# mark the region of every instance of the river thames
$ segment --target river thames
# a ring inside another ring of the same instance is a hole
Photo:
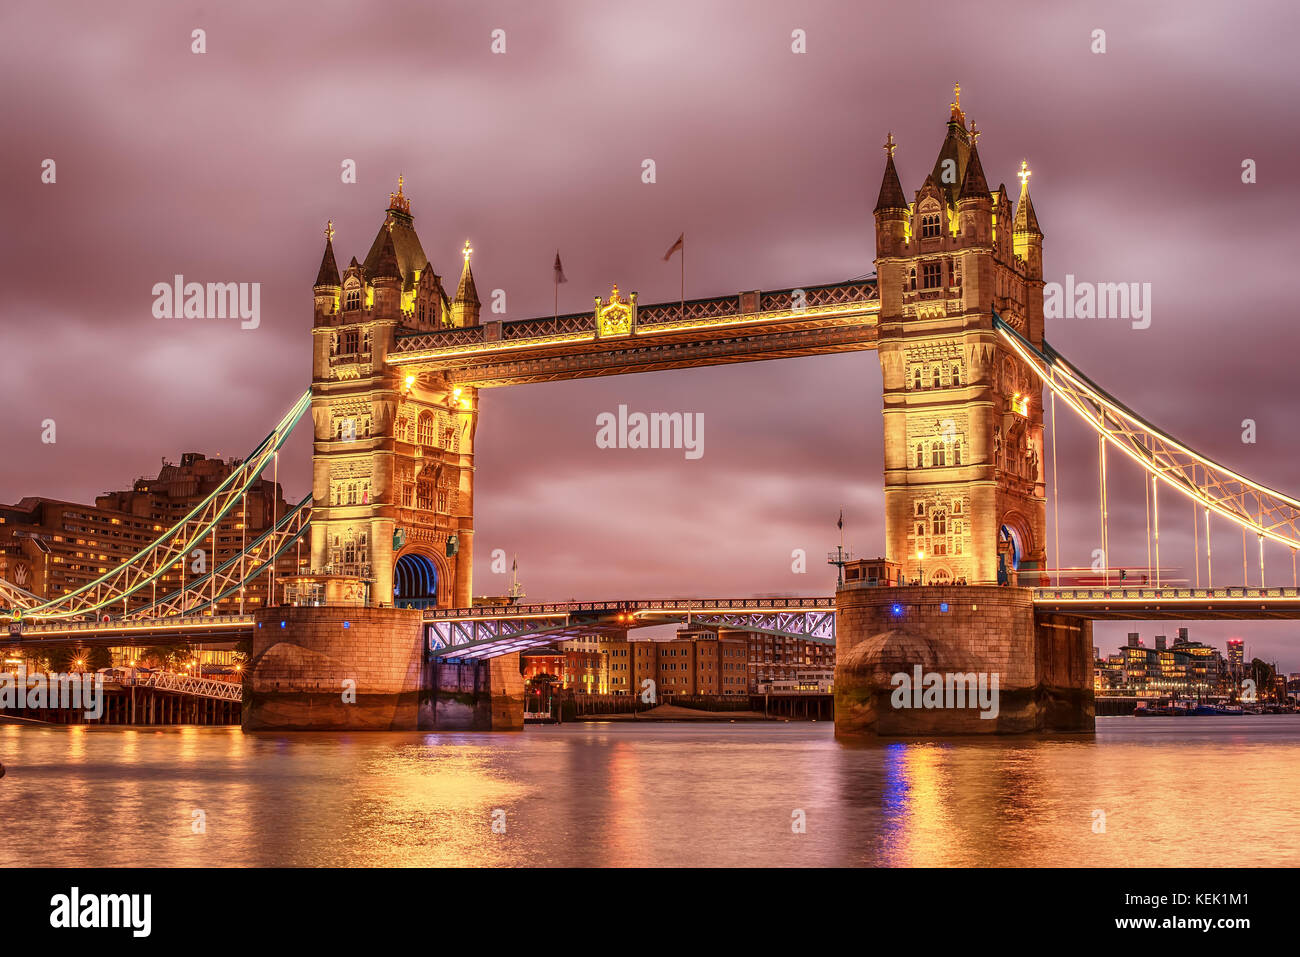
[[[325,733],[244,735],[236,728],[45,728],[1,726],[0,865],[87,866],[754,866],[910,865],[929,866],[1224,866],[1300,864],[1300,806],[1295,787],[1300,758],[1300,715],[1238,718],[1098,718],[1096,737],[968,739],[848,745],[835,741],[830,723],[715,724],[587,723],[495,734]]]

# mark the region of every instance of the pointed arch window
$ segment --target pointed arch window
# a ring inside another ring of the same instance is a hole
[[[921,367],[917,366],[914,370],[913,379],[913,385],[914,389],[919,390],[923,388],[922,383],[923,375]]]
[[[932,445],[932,465],[936,467],[943,467],[945,464],[945,450],[943,442],[934,442]]]
[[[962,464],[961,457],[961,440],[956,440],[953,444],[953,465],[958,466]]]
[[[351,286],[346,290],[345,301],[345,311],[354,311],[360,309],[361,303],[361,295],[359,286]]]
[[[924,468],[924,448],[923,444],[918,444],[916,447],[916,468]]]
[[[420,414],[418,421],[417,438],[418,444],[424,446],[433,446],[435,443],[435,422],[433,414],[429,411],[425,411]]]

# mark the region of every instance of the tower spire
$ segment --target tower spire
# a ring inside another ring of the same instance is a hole
[[[897,145],[890,131],[883,147],[887,154],[887,161],[874,213],[885,209],[906,210],[908,206],[894,163],[893,156]]]
[[[326,244],[322,260],[314,286],[318,287],[325,286],[340,286],[340,278],[332,246],[332,238],[335,233],[331,220],[327,224],[324,234],[326,239]]]

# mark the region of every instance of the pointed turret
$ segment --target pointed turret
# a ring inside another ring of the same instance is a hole
[[[1014,254],[1024,261],[1027,278],[1034,280],[1042,280],[1042,247],[1043,235],[1040,229],[1028,188],[1028,180],[1031,174],[1026,161],[1022,161],[1021,171],[1017,174],[1021,179],[1022,185],[1014,219],[1012,231]]]
[[[965,199],[971,198],[990,199],[990,193],[988,185],[976,147],[972,146],[970,151],[965,174],[963,179],[959,199]]]
[[[908,210],[908,204],[899,179],[893,158],[893,150],[897,147],[890,132],[885,147],[887,151],[887,162],[874,212],[878,213],[884,210]]]
[[[340,287],[340,278],[332,245],[332,238],[334,231],[331,220],[327,225],[325,235],[327,240],[322,260],[314,286],[318,288],[323,287]]]
[[[954,205],[964,180],[972,142],[965,126],[965,116],[960,107],[960,83],[954,87],[955,100],[951,105],[951,111],[946,134],[930,176],[933,182],[945,193],[950,205]]]
[[[372,268],[367,270],[371,279],[401,279],[402,275],[399,267],[395,248],[390,231],[384,229],[378,255],[375,260]]]
[[[480,304],[471,269],[470,258],[473,250],[467,239],[463,249],[464,264],[462,273],[452,305],[452,325],[457,326],[473,326],[478,324]]]

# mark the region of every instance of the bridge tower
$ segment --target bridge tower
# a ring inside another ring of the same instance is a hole
[[[908,582],[923,575],[926,582],[1044,584],[1046,526],[1041,385],[1019,359],[1000,347],[991,323],[994,310],[1037,346],[1043,339],[1042,236],[1028,192],[1028,170],[1022,163],[1020,195],[1014,211],[1005,185],[990,190],[979,156],[975,123],[968,130],[957,87],[940,153],[912,202],[906,200],[895,165],[892,132],[885,145],[887,160],[874,216],[881,305],[878,346],[884,389],[886,556],[902,565]]]
[[[479,305],[466,241],[460,284],[451,299],[421,246],[401,177],[364,263],[354,257],[340,274],[332,247],[333,226],[327,227],[324,255],[314,287],[312,410],[314,423],[311,576],[321,581],[326,602],[363,600],[372,605],[470,605],[473,528],[473,446],[477,417],[477,393],[473,388],[456,388],[435,370],[409,371],[387,361],[398,336],[479,324]]]

